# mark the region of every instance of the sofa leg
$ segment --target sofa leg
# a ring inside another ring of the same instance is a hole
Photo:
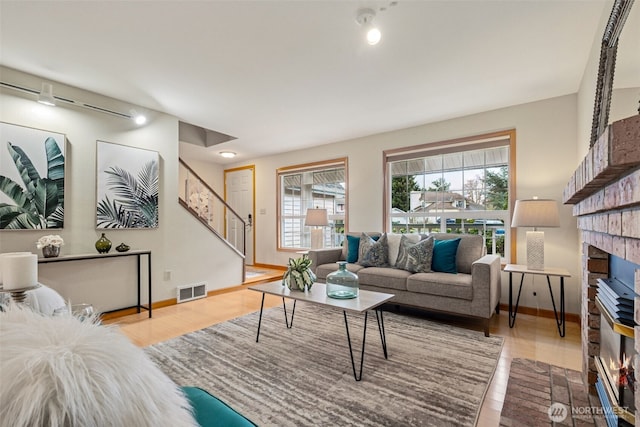
[[[489,337],[490,336],[489,329],[490,323],[490,319],[486,319],[485,321],[484,332],[485,337]]]
[[[500,303],[498,303],[495,308],[496,315],[497,314],[501,313],[500,312]]]

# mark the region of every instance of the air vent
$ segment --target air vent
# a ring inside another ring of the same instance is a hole
[[[181,303],[197,299],[203,298],[207,296],[207,282],[201,282],[195,284],[180,286],[177,289],[177,302]]]

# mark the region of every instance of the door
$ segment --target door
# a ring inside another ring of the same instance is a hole
[[[225,200],[241,217],[245,222],[245,231],[246,235],[245,242],[246,265],[254,265],[254,230],[253,223],[255,219],[254,204],[254,165],[245,167],[236,169],[225,170]],[[227,225],[227,239],[238,248],[242,248],[242,239],[243,234],[238,227],[242,226],[241,221],[234,221],[230,216]]]

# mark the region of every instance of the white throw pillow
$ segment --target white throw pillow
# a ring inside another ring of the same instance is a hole
[[[148,357],[114,326],[104,326],[88,321],[82,321],[72,316],[44,316],[27,308],[11,304],[0,316],[0,371],[3,375],[0,390],[0,426],[47,426],[51,427],[74,426],[198,426],[192,415],[190,405],[181,391]]]
[[[399,252],[401,238],[404,236],[412,243],[416,243],[420,241],[421,237],[419,234],[415,233],[403,234],[387,233],[389,262],[390,266],[395,266]]]

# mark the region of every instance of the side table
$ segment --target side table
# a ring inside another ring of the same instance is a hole
[[[566,329],[565,312],[564,278],[571,277],[570,273],[565,268],[544,268],[544,270],[533,270],[524,265],[508,264],[504,267],[504,271],[509,273],[509,324],[510,328],[514,327],[525,274],[536,275],[541,275],[546,276],[547,282],[552,303],[556,322],[558,330],[560,336],[564,338]],[[553,291],[551,285],[551,277],[559,277],[560,283],[560,313],[557,312]],[[513,307],[512,297],[513,293],[512,289],[513,273],[521,273],[520,284],[516,301],[515,307]]]

